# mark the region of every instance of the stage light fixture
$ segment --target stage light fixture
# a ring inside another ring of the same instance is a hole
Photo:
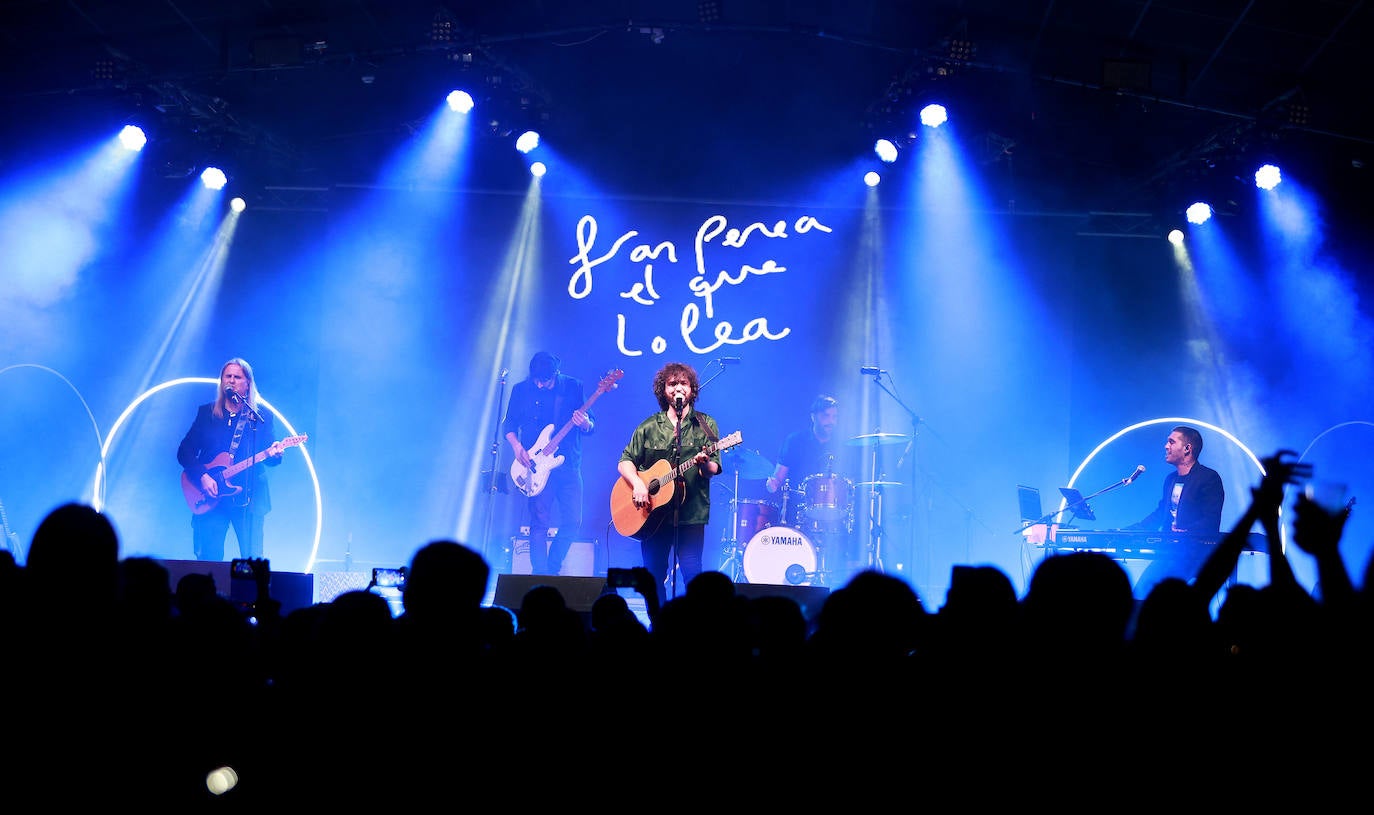
[[[543,162],[535,161],[530,166],[530,171],[533,176],[537,178],[542,178],[547,172],[547,167]]]
[[[1273,190],[1282,180],[1280,169],[1276,166],[1272,164],[1265,164],[1258,169],[1255,174],[1255,182],[1257,187],[1264,190]]]
[[[953,38],[948,42],[947,49],[947,55],[950,60],[961,63],[966,63],[971,60],[976,51],[976,47],[972,41],[960,38]]]
[[[1212,217],[1213,211],[1212,207],[1206,203],[1202,202],[1196,202],[1188,207],[1185,214],[1189,223],[1197,225],[1205,223]]]
[[[450,109],[456,112],[464,114],[469,113],[473,108],[475,103],[472,96],[464,90],[454,90],[449,93],[446,100]]]
[[[1184,236],[1182,231],[1178,229],[1173,229],[1168,234],[1167,238],[1170,243],[1176,246],[1180,246],[1184,241]]]
[[[216,190],[221,190],[227,184],[227,178],[223,171],[218,168],[212,167],[207,167],[202,173],[200,177],[202,183],[207,189]]]
[[[898,150],[895,144],[887,139],[883,138],[877,140],[874,146],[874,152],[884,163],[891,163],[895,161],[898,155]]]
[[[518,151],[523,154],[528,154],[539,145],[540,137],[536,131],[530,130],[522,133],[516,140],[515,146]]]
[[[700,22],[705,23],[712,23],[721,21],[721,4],[720,0],[699,0],[698,7]]]
[[[121,131],[118,138],[122,146],[126,149],[132,152],[139,152],[146,145],[147,139],[142,129],[134,125],[126,125]]]
[[[947,112],[944,106],[935,103],[924,106],[920,112],[920,120],[926,127],[936,128],[947,122]]]
[[[246,203],[244,199],[240,197],[236,197],[231,200],[230,205],[231,210],[236,213],[240,213],[244,211],[246,207]]]
[[[881,181],[881,175],[875,171],[868,171],[864,177],[864,183],[871,188],[876,187]]]

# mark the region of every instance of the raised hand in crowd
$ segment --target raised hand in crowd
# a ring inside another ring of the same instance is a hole
[[[1299,494],[1294,504],[1293,540],[1296,546],[1302,551],[1313,557],[1317,564],[1318,584],[1323,605],[1341,609],[1349,609],[1357,596],[1348,570],[1338,548],[1351,510],[1350,506],[1334,511],[1313,500],[1305,492]]]

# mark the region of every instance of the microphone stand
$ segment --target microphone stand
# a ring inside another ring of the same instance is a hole
[[[254,464],[249,471],[247,480],[248,490],[242,509],[241,524],[244,539],[240,541],[240,555],[244,558],[253,558],[252,541],[254,534],[252,516],[255,511],[253,505],[256,495],[256,488],[259,474],[258,470],[259,464]],[[249,447],[255,457],[258,450],[258,429],[262,418],[247,400],[241,400],[242,407],[249,413],[249,422],[252,441]]]
[[[483,488],[487,494],[482,551],[488,562],[493,562],[489,552],[490,546],[490,538],[493,520],[495,494],[498,492],[497,481],[497,467],[499,463],[499,448],[501,437],[500,430],[503,424],[502,414],[506,382],[509,370],[503,368],[500,374],[498,389],[496,397],[495,426],[490,452],[491,462],[488,481]]]
[[[1088,501],[1113,490],[1126,486],[1134,481],[1134,476],[1116,481],[1101,489],[1059,509],[1051,511],[1037,520],[1026,522],[1013,534],[1019,534],[1038,524],[1048,524],[1052,518],[1067,511],[1076,518],[1076,511],[1078,507],[1085,507],[1091,510],[1087,505]],[[1056,525],[1063,521],[1055,521]]]
[[[258,465],[254,464],[249,470],[245,479],[246,493],[242,506],[236,535],[242,533],[238,542],[241,556],[245,558],[252,558],[253,525],[251,521],[258,477]],[[246,419],[251,429],[251,439],[249,447],[254,457],[258,451],[258,435],[259,425],[265,421],[249,401],[233,392],[230,400],[243,412],[247,414]]]
[[[712,381],[722,375],[727,368],[720,358],[713,360],[707,365],[714,363],[718,365],[720,369],[713,374],[704,382],[698,386],[698,394]]]
[[[679,514],[680,508],[685,501],[686,479],[684,474],[674,476],[677,480],[676,489],[680,491],[680,498],[674,499],[672,556],[669,561],[669,573],[666,578],[668,601],[676,596],[680,541]],[[677,473],[681,460],[681,430],[684,419],[682,406],[675,406],[677,418],[675,428],[673,448],[673,470]]]

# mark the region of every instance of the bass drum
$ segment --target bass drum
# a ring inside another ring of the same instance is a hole
[[[757,584],[788,585],[811,585],[817,570],[817,560],[816,549],[808,537],[799,531],[786,526],[773,526],[761,530],[754,535],[745,548],[742,560],[744,576],[747,582]]]

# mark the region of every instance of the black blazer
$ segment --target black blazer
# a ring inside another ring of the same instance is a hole
[[[220,454],[228,454],[239,418],[216,418],[213,413],[214,403],[199,405],[196,416],[178,447],[177,459],[191,483],[199,485],[201,477]],[[284,457],[267,456],[264,461],[232,477],[229,482],[244,489],[249,506],[254,512],[264,515],[271,510],[271,499],[266,467],[280,465]],[[263,422],[245,422],[243,435],[233,457],[236,463],[266,449],[275,441],[274,418],[270,411],[259,410]]]

